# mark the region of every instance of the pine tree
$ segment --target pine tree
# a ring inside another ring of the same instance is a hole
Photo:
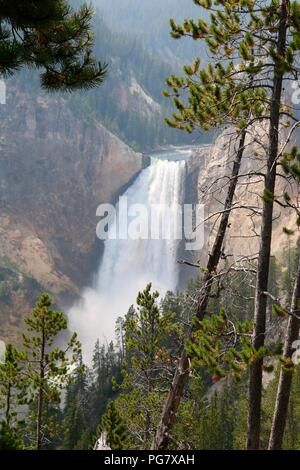
[[[0,422],[0,451],[15,450],[23,450],[23,444],[21,439],[17,431],[6,424],[6,423],[2,422],[1,424]]]
[[[43,447],[43,415],[45,407],[45,403],[52,404],[56,404],[60,402],[60,391],[71,378],[70,372],[70,368],[77,360],[81,352],[81,347],[75,332],[72,336],[65,348],[61,349],[55,345],[55,340],[60,332],[67,329],[67,321],[63,313],[56,310],[52,310],[52,302],[48,294],[42,294],[32,312],[32,315],[25,318],[26,331],[23,334],[23,345],[26,352],[24,359],[26,366],[26,374],[28,382],[28,393],[31,400],[36,406],[33,412],[33,417],[36,426],[35,437],[35,446],[38,451]]]
[[[25,375],[23,375],[22,366],[22,360],[24,357],[21,352],[16,349],[11,343],[6,345],[5,358],[4,363],[0,363],[0,409],[2,409],[4,414],[4,421],[8,428],[18,426],[18,412],[17,410],[18,406],[26,404],[27,398],[27,381]]]
[[[121,362],[125,357],[125,346],[124,327],[124,320],[122,317],[118,317],[116,321],[115,332],[115,334],[119,351]]]
[[[63,412],[64,433],[64,437],[62,445],[64,449],[73,450],[78,447],[83,434],[88,428],[87,418],[90,406],[88,392],[88,374],[87,369],[83,366],[82,357],[79,355],[75,372],[72,375],[72,379],[66,389],[66,394]]]
[[[121,418],[113,401],[111,401],[108,406],[106,411],[103,416],[102,419],[100,430],[106,434],[107,443],[112,450],[122,450],[126,449],[127,433],[126,427]]]
[[[119,381],[121,377],[121,365],[119,357],[119,353],[115,350],[113,342],[111,342],[107,345],[101,345],[98,339],[94,348],[91,368],[88,394],[89,392],[89,417],[88,419],[90,432],[94,433],[109,402],[116,394],[113,387],[113,378],[117,381]]]
[[[178,352],[182,343],[183,331],[182,326],[176,321],[176,316],[173,312],[160,310],[157,300],[159,295],[157,291],[152,292],[152,287],[150,282],[144,290],[137,295],[137,307],[131,307],[126,317],[124,325],[126,350],[121,388],[122,392],[118,397],[117,402],[121,415],[127,426],[133,447],[145,449],[149,447],[153,438],[153,432],[161,411],[161,403],[160,390],[169,385],[169,378],[172,373],[177,362]]]
[[[66,0],[17,0],[0,0],[0,74],[5,77],[11,75],[24,66],[42,69],[41,76],[41,82],[43,87],[49,90],[72,90],[78,88],[87,88],[99,85],[103,80],[107,66],[97,62],[92,55],[93,36],[90,30],[91,26],[91,20],[93,13],[90,7],[84,5],[79,7],[77,11],[73,11]]]

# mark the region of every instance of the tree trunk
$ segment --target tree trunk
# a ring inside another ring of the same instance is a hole
[[[44,389],[45,367],[44,363],[45,357],[45,335],[43,330],[42,337],[42,341],[40,355],[40,369],[39,380],[40,378],[39,388],[37,408],[37,417],[36,446],[36,450],[40,450],[42,446],[42,416],[44,400]]]
[[[279,64],[275,64],[274,73],[272,102],[271,106],[270,115],[269,154],[268,156],[267,173],[265,179],[265,195],[263,207],[261,233],[256,286],[253,341],[253,346],[257,350],[264,345],[265,337],[266,318],[267,298],[265,294],[268,288],[269,269],[271,248],[273,209],[274,205],[273,198],[275,188],[276,174],[276,161],[278,153],[280,106],[282,92],[283,76],[281,69],[276,67]],[[263,359],[259,359],[250,366],[249,395],[248,431],[247,440],[247,449],[252,450],[259,449],[260,441],[261,404],[262,386],[262,373]],[[280,57],[283,57],[285,53],[287,30],[287,20],[288,14],[286,1],[282,1],[281,14],[277,46],[277,52]],[[270,197],[266,201],[266,195]]]
[[[287,416],[292,382],[292,371],[287,369],[292,369],[293,363],[285,365],[285,369],[281,368],[280,376],[277,391],[276,401],[269,443],[269,450],[281,450],[283,439]],[[299,303],[300,295],[300,257],[299,257],[297,273],[294,286],[291,308],[291,315],[288,322],[283,354],[284,358],[288,360],[292,358],[293,350],[292,346],[294,341],[299,340],[300,319],[299,321],[300,313]]]
[[[223,213],[213,247],[207,263],[207,273],[204,279],[203,290],[198,303],[196,316],[199,320],[203,319],[206,313],[208,301],[210,296],[214,273],[219,262],[222,252],[222,247],[228,224],[229,217],[234,195],[236,188],[243,154],[245,145],[246,130],[243,130],[240,139],[238,151],[235,158],[232,170],[230,183],[229,185]],[[152,444],[152,450],[162,450],[167,448],[169,441],[169,435],[173,425],[183,392],[184,388],[189,376],[189,359],[184,348],[175,373],[171,387],[163,409],[159,424]],[[192,340],[193,336],[193,327],[191,327],[186,338]]]

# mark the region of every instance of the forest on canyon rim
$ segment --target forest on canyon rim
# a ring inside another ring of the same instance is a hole
[[[138,3],[140,19],[133,17],[129,0],[113,11],[105,0],[94,0],[97,12],[77,1],[52,0],[24,2],[0,0],[0,75],[11,83],[20,102],[29,97],[51,109],[47,96],[55,93],[66,107],[65,116],[73,115],[105,140],[104,155],[112,141],[134,168],[118,189],[122,192],[142,170],[143,164],[132,163],[136,156],[130,146],[138,150],[177,144],[193,144],[194,160],[200,157],[199,148],[216,136],[216,142],[207,147],[207,157],[196,183],[197,202],[205,204],[205,227],[208,233],[203,249],[190,258],[174,253],[174,264],[180,264],[190,278],[185,288],[159,293],[150,277],[138,293],[134,305],[123,305],[115,324],[115,334],[111,341],[102,342],[100,330],[90,361],[86,361],[79,331],[74,332],[72,323],[50,294],[40,292],[34,308],[22,316],[22,327],[17,341],[7,342],[8,335],[1,327],[0,336],[7,343],[0,365],[0,449],[71,450],[93,449],[101,444],[113,450],[203,450],[300,449],[300,373],[299,369],[300,289],[300,209],[299,205],[300,153],[297,144],[299,139],[300,5],[298,1],[280,0],[194,0]],[[22,277],[0,252],[0,299],[2,307],[14,298],[13,288]],[[157,14],[164,11],[170,16],[170,36],[164,40],[164,29],[156,22]],[[12,151],[0,134],[1,159],[8,159]],[[0,131],[7,134],[5,116],[1,114]],[[93,166],[84,170],[88,181],[92,181]],[[5,242],[5,223],[1,227],[0,248]],[[41,142],[47,137],[47,129],[39,128]],[[35,293],[42,284],[33,281],[29,284]],[[7,179],[13,174],[13,167],[7,166]],[[35,69],[30,81],[26,69]],[[12,209],[3,197],[4,210]],[[6,323],[0,311],[0,326]],[[157,34],[152,42],[151,27]],[[84,138],[78,148],[85,150]]]

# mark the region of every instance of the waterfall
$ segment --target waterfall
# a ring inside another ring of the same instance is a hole
[[[163,294],[168,290],[173,290],[177,288],[179,272],[176,259],[180,240],[173,238],[167,239],[107,239],[104,243],[104,253],[93,286],[84,291],[80,303],[73,306],[69,312],[70,327],[78,332],[85,348],[91,348],[98,337],[101,341],[113,339],[115,322],[118,317],[126,314],[130,305],[134,304],[138,291],[144,289],[148,282],[152,282],[153,287]],[[167,160],[152,157],[150,166],[144,169],[123,195],[127,197],[128,207],[134,204],[140,204],[147,208],[159,205],[160,218],[168,229],[172,231],[174,222],[167,209],[176,204],[182,204],[184,199],[185,163],[183,156],[181,161]],[[117,227],[113,226],[109,230],[113,230]]]

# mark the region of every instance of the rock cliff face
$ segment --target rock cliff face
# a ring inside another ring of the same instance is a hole
[[[17,336],[21,320],[32,305],[35,296],[44,289],[55,295],[60,306],[78,294],[82,286],[88,284],[90,275],[101,254],[101,242],[96,239],[96,209],[100,203],[114,202],[117,196],[137,175],[147,163],[147,159],[136,153],[98,123],[80,118],[72,111],[63,98],[41,94],[28,94],[17,88],[8,84],[6,105],[0,105],[0,317],[0,337],[13,339]]]
[[[260,213],[262,207],[263,183],[261,174],[265,173],[266,161],[265,151],[262,144],[267,137],[266,130],[263,126],[252,130],[252,134],[247,139],[236,192],[225,242],[225,253],[231,256],[230,260],[257,254],[259,249]],[[213,144],[193,155],[189,163],[190,168],[197,167],[197,159],[199,159],[199,167],[197,191],[196,199],[204,205],[207,222],[205,226],[206,240],[205,249],[194,255],[194,261],[200,261],[201,264],[205,264],[207,259],[207,253],[214,240],[218,219],[223,208],[223,203],[227,194],[228,178],[230,174],[237,141],[231,130],[229,129],[218,136]],[[279,254],[289,245],[295,243],[298,236],[298,231],[291,237],[287,237],[283,230],[284,227],[296,230],[296,217],[294,212],[275,203],[274,214],[274,227],[272,241],[272,251],[275,256]],[[282,176],[278,176],[275,195],[277,200],[283,202],[283,194],[286,190],[292,198],[299,197],[299,187],[294,183],[288,182]],[[290,145],[294,144],[299,146],[300,134],[295,133]],[[281,146],[285,140],[283,136]],[[280,166],[277,173],[281,173]]]

